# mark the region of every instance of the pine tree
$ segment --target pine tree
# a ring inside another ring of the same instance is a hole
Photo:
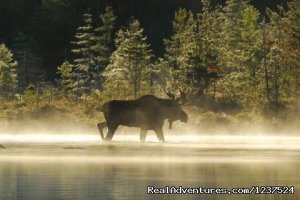
[[[223,23],[223,17],[220,9],[218,5],[213,11],[210,4],[210,0],[202,0],[202,12],[198,15],[197,19],[199,26],[198,31],[199,37],[198,35],[199,40],[197,41],[199,42],[201,61],[202,59],[205,66],[209,66],[213,64],[216,64],[217,60],[217,56],[218,52],[217,51],[220,43],[223,38],[219,36],[221,32],[222,34],[222,28],[221,24]]]
[[[30,38],[27,37],[23,32],[19,32],[17,36],[16,36],[12,45],[12,50],[14,57],[18,64],[17,71],[18,77],[17,75],[18,81],[18,91],[21,92],[31,84],[37,85],[37,84],[43,80],[45,75],[45,71],[42,67],[43,59],[38,54],[37,45],[34,39]]]
[[[60,76],[58,82],[64,91],[66,92],[70,91],[74,89],[75,81],[76,81],[74,71],[74,65],[73,65],[67,61],[65,61],[62,65],[58,67],[58,73]]]
[[[226,69],[223,70],[231,71],[242,70],[241,61],[242,61],[240,49],[241,49],[241,43],[242,39],[241,28],[243,24],[243,13],[247,6],[246,0],[227,0],[224,9],[224,31],[221,33],[223,38],[223,42],[221,45],[221,50],[220,52],[222,57],[221,61],[222,61],[221,65]]]
[[[281,39],[282,43],[281,46],[282,50],[283,74],[284,76],[281,84],[285,91],[283,96],[285,101],[292,101],[299,97],[300,92],[300,39],[299,41],[300,35],[300,4],[299,0],[293,0],[288,3],[288,11],[283,12],[282,27],[281,25],[282,31]]]
[[[22,33],[24,32],[19,32],[13,44],[12,49],[14,57],[17,61],[18,65],[17,70],[18,88],[19,92],[24,91],[24,90],[28,85],[29,84],[27,72],[26,57],[26,49],[27,45],[26,40],[26,36]]]
[[[242,24],[241,29],[241,41],[242,61],[243,63],[248,70],[252,77],[254,78],[256,77],[257,69],[257,65],[258,67],[261,59],[259,56],[261,55],[261,39],[259,36],[261,33],[258,26],[258,21],[260,13],[252,6],[249,5],[243,12]]]
[[[264,80],[265,78],[263,66],[264,50],[262,36],[263,32],[261,28],[258,23],[260,14],[261,13],[249,4],[243,12],[242,25],[240,29],[241,31],[240,52],[243,70],[243,76],[246,77],[247,82],[245,82],[245,86],[240,91],[241,95],[240,99],[245,109],[252,110],[255,108],[261,107],[261,105],[264,105],[266,99],[264,93]]]
[[[221,68],[219,70],[221,78],[218,80],[217,87],[221,97],[229,101],[234,105],[238,104],[243,108],[247,110],[252,108],[254,104],[259,104],[261,89],[260,81],[257,76],[258,70],[258,66],[261,66],[262,53],[261,48],[262,47],[259,35],[261,34],[258,27],[259,12],[251,6],[245,1],[235,0],[228,0],[224,9],[224,28],[222,34],[223,39],[219,49],[219,59]]]
[[[4,96],[8,96],[12,94],[16,91],[17,85],[17,65],[16,61],[13,60],[13,56],[11,52],[4,44],[0,44],[0,91],[4,93]]]
[[[96,88],[100,88],[102,81],[101,74],[109,63],[109,58],[112,53],[113,49],[113,39],[112,34],[114,30],[115,26],[115,22],[116,18],[111,7],[106,7],[105,9],[105,13],[100,15],[100,26],[95,29],[95,44],[93,47],[96,56],[95,59],[95,66],[94,76],[93,76],[96,82]]]
[[[223,31],[224,18],[220,6],[218,6],[214,9],[211,7],[210,0],[202,0],[202,12],[198,15],[197,20],[199,25],[198,32],[198,39],[200,50],[199,54],[202,61],[207,70],[207,81],[206,95],[213,96],[214,100],[216,97],[216,82],[218,78],[219,68],[219,53],[220,43],[222,43],[223,37],[220,36]]]
[[[110,63],[106,69],[104,73],[106,79],[105,84],[107,92],[118,92],[123,92],[123,97],[130,96],[136,98],[144,94],[149,93],[151,84],[149,83],[151,82],[150,78],[152,69],[150,64],[152,56],[152,53],[149,47],[150,45],[146,42],[147,38],[143,34],[143,30],[140,25],[139,21],[134,19],[129,26],[125,31],[119,30],[115,41],[117,49],[113,53],[111,57]],[[111,93],[111,97],[113,94]]]
[[[201,95],[205,87],[206,83],[205,79],[206,75],[206,69],[200,59],[199,50],[198,36],[197,32],[198,26],[196,21],[192,12],[185,9],[180,9],[175,12],[175,18],[173,24],[173,30],[174,34],[170,38],[165,40],[166,52],[164,60],[165,64],[169,69],[168,83],[167,87],[173,90],[178,91],[188,91],[188,92]]]
[[[280,6],[278,8],[279,12],[271,11],[269,8],[267,11],[270,21],[268,28],[269,49],[269,53],[267,55],[267,64],[270,82],[270,101],[273,105],[277,106],[284,102],[289,102],[295,99],[299,90],[299,77],[300,73],[299,69],[300,65],[299,52],[299,29],[300,25],[299,20],[299,10],[300,8],[299,1],[292,1],[288,3],[289,11],[284,10],[284,8]]]
[[[92,72],[95,71],[95,53],[93,47],[95,37],[93,31],[92,22],[93,24],[92,15],[89,13],[85,13],[83,16],[83,25],[78,27],[76,32],[75,39],[72,43],[74,47],[71,51],[73,52],[75,57],[74,61],[76,81],[76,84],[74,85],[74,89],[78,95],[88,94],[89,93],[94,82],[92,76]]]

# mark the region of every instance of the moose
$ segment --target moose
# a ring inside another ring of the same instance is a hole
[[[166,92],[170,99],[165,99],[159,98],[153,95],[146,95],[139,98],[135,100],[112,100],[107,102],[102,106],[101,110],[104,115],[105,121],[97,124],[98,129],[100,133],[102,140],[107,141],[111,141],[115,132],[119,125],[127,126],[132,127],[140,127],[140,141],[144,142],[146,137],[147,131],[150,130],[154,130],[158,138],[161,142],[165,141],[162,128],[164,123],[164,119],[168,119],[169,123],[169,127],[171,130],[173,122],[179,120],[186,123],[188,121],[188,117],[186,113],[181,109],[181,105],[183,101],[184,94],[179,98],[175,99],[175,95]],[[106,137],[104,137],[103,130],[106,126],[108,130]]]

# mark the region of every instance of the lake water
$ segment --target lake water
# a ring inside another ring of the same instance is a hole
[[[300,139],[295,137],[291,138],[276,137],[263,141],[266,137],[261,137],[254,139],[250,137],[195,137],[187,142],[180,137],[166,139],[171,142],[163,144],[155,142],[155,137],[152,141],[143,144],[126,138],[117,138],[113,143],[106,143],[96,142],[96,138],[83,136],[86,140],[81,143],[80,136],[68,136],[64,139],[51,136],[46,139],[40,136],[38,140],[28,139],[30,137],[16,136],[14,141],[8,136],[1,136],[0,141],[5,147],[0,149],[0,199],[44,200],[65,199],[75,200],[88,199],[92,200],[99,199],[109,200],[118,199],[176,199],[203,199],[207,200],[220,199],[246,200],[254,199],[279,200],[300,199]],[[193,188],[226,188],[230,190],[234,188],[250,188],[254,186],[294,186],[294,194],[189,194],[147,194],[147,186],[152,186],[156,188],[174,187]],[[22,141],[26,137],[27,141]]]

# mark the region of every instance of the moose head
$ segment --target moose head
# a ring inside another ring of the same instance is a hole
[[[179,120],[182,122],[186,122],[188,121],[188,117],[186,113],[181,109],[181,105],[182,105],[186,104],[187,100],[187,94],[181,90],[180,91],[180,97],[176,98],[175,99],[175,95],[169,90],[164,89],[164,90],[166,94],[170,99],[172,101],[172,105],[174,111],[176,111],[171,114],[168,119],[169,123],[169,129],[172,129],[172,123],[177,120]]]

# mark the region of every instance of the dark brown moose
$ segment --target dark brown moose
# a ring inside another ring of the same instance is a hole
[[[138,127],[141,129],[140,134],[140,141],[144,142],[146,137],[147,130],[154,130],[159,140],[163,142],[165,141],[162,128],[164,123],[164,119],[168,119],[171,127],[173,121],[179,120],[182,122],[187,122],[188,118],[187,114],[182,110],[180,104],[179,105],[180,98],[175,100],[174,96],[168,96],[172,99],[164,99],[156,97],[152,95],[146,95],[134,100],[113,100],[106,103],[102,106],[101,110],[104,115],[105,121],[97,124],[100,134],[102,139],[106,141],[111,141],[115,132],[119,125],[127,126],[132,127]],[[106,126],[108,129],[108,134],[104,138],[103,130]]]

